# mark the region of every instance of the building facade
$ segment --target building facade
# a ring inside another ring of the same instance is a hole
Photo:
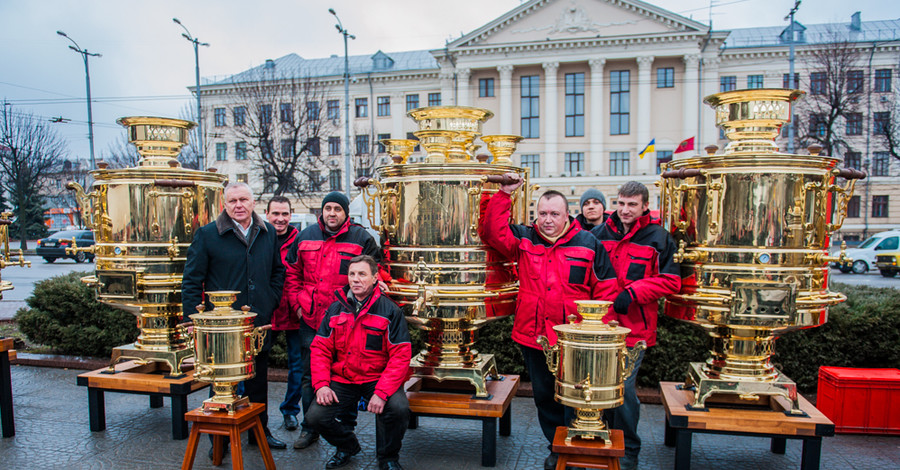
[[[234,117],[236,107],[255,112],[237,98],[244,83],[258,83],[269,72],[269,84],[301,79],[320,88],[310,94],[327,125],[317,125],[313,138],[322,157],[322,184],[313,184],[298,200],[299,211],[316,210],[323,191],[343,189],[345,145],[351,145],[353,176],[364,175],[388,159],[376,141],[385,138],[411,138],[417,126],[405,113],[412,108],[433,105],[460,105],[487,108],[496,115],[484,125],[484,134],[516,134],[524,136],[514,157],[517,164],[530,168],[534,182],[570,195],[572,213],[576,213],[578,196],[590,186],[602,190],[612,202],[618,186],[628,180],[643,181],[651,190],[651,210],[659,207],[658,191],[654,185],[662,162],[696,155],[705,145],[726,145],[714,123],[714,112],[701,102],[703,97],[721,91],[745,88],[795,88],[821,90],[820,53],[839,42],[855,54],[854,71],[841,79],[854,81],[849,106],[830,126],[840,135],[834,153],[845,159],[845,164],[867,170],[872,176],[857,186],[858,199],[853,200],[843,233],[850,240],[900,225],[900,161],[889,154],[881,134],[896,102],[898,66],[900,55],[900,21],[862,22],[858,14],[844,23],[821,25],[794,25],[793,32],[785,26],[720,31],[641,1],[611,0],[531,0],[440,49],[350,57],[350,103],[343,101],[344,58],[304,59],[292,54],[203,87],[209,161],[234,180],[244,180],[265,196],[271,186],[264,180]],[[797,153],[806,153],[799,143],[819,136],[819,113],[796,106]],[[795,45],[795,82],[788,81],[790,41]],[[695,145],[692,151],[674,154],[680,142],[693,137]],[[344,117],[349,103],[351,142],[345,138]],[[653,140],[656,151],[638,155]],[[787,148],[786,132],[779,143]],[[297,178],[310,178],[307,171]]]

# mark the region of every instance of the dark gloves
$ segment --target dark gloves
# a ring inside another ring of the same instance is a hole
[[[615,300],[613,306],[614,311],[618,314],[623,315],[627,314],[628,309],[633,300],[629,289],[626,289],[619,294]]]

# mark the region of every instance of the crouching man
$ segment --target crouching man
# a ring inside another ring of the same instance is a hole
[[[408,377],[411,357],[411,345],[406,321],[399,308],[377,288],[377,263],[371,256],[361,255],[351,259],[348,269],[349,286],[335,292],[337,299],[327,310],[311,346],[312,385],[317,396],[306,418],[310,426],[338,450],[326,463],[326,469],[342,467],[348,464],[352,456],[360,452],[361,447],[353,430],[336,418],[346,415],[363,398],[368,401],[367,411],[376,414],[376,449],[380,470],[402,469],[398,462],[403,436],[410,420],[409,406],[403,386]]]

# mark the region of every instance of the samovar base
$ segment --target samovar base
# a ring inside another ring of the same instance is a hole
[[[159,362],[167,365],[170,371],[167,377],[174,378],[180,378],[185,375],[181,370],[183,364],[185,360],[194,356],[194,352],[192,348],[185,348],[176,350],[166,351],[149,350],[138,348],[135,343],[113,348],[110,363],[107,369],[104,373],[112,374],[116,373],[115,366],[118,362],[130,360],[134,360],[140,364],[147,364],[151,362]]]
[[[800,408],[798,398],[796,383],[778,371],[776,378],[770,381],[736,380],[732,378],[725,379],[710,377],[704,369],[707,364],[698,362],[690,364],[688,375],[685,386],[687,388],[694,387],[694,402],[687,407],[692,410],[706,410],[706,401],[712,397],[719,395],[737,399],[742,403],[754,404],[764,397],[781,396],[787,399],[791,404],[791,409],[784,412],[796,416],[807,416]]]
[[[493,397],[487,392],[486,383],[488,377],[498,381],[502,379],[498,372],[495,359],[492,354],[479,355],[474,365],[468,367],[445,365],[437,366],[425,365],[425,356],[424,351],[412,359],[411,364],[413,375],[417,377],[433,379],[438,381],[451,380],[465,380],[473,384],[476,390],[474,397],[481,399],[489,399]]]
[[[202,409],[204,412],[211,411],[225,411],[229,414],[233,414],[239,408],[249,404],[249,397],[242,397],[236,398],[215,396],[203,401],[202,405]]]
[[[567,428],[567,436],[565,440],[566,444],[570,446],[572,438],[579,438],[589,440],[601,439],[607,444],[611,444],[611,440],[608,426],[603,420],[603,408],[575,408],[576,416],[569,424]]]

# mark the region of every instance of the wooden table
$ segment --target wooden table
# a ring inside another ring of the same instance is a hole
[[[556,470],[565,470],[570,467],[616,470],[620,470],[619,458],[625,456],[624,443],[624,435],[622,430],[610,429],[610,443],[598,439],[590,440],[574,438],[568,443],[566,443],[568,428],[561,426],[556,429],[552,446],[552,451],[558,454]]]
[[[688,407],[693,401],[693,391],[681,389],[682,383],[662,382],[660,386],[663,404],[666,410],[665,429],[665,445],[675,447],[675,469],[680,470],[690,468],[692,433],[726,434],[742,436],[771,437],[771,452],[784,454],[787,439],[802,439],[802,456],[800,468],[804,470],[818,469],[820,464],[822,436],[834,436],[834,424],[803,397],[799,396],[800,409],[808,416],[791,415],[784,410],[790,410],[790,403],[782,397],[772,397],[769,407],[752,408],[748,407],[718,407],[708,402],[706,410],[692,410]]]
[[[266,411],[265,405],[260,403],[251,403],[247,406],[240,407],[232,414],[222,411],[212,411],[206,412],[199,408],[185,414],[185,418],[193,423],[181,470],[191,470],[196,456],[200,434],[205,433],[213,435],[213,463],[216,467],[221,464],[224,453],[224,438],[229,437],[232,453],[232,467],[236,470],[244,470],[241,437],[241,433],[249,430],[254,433],[267,470],[275,470],[275,464],[259,416]]]
[[[0,341],[0,427],[2,427],[2,438],[11,437],[15,435],[15,430],[11,381],[10,364],[10,360],[15,359],[14,338],[2,338]]]
[[[461,392],[453,390],[454,381],[445,381],[437,385],[450,390],[434,388],[429,381],[423,390],[423,380],[419,378],[412,378],[405,385],[411,413],[409,428],[414,429],[418,427],[419,416],[464,419],[482,420],[482,466],[492,467],[496,465],[496,456],[497,424],[499,419],[499,435],[508,437],[511,433],[511,402],[520,384],[520,376],[511,374],[503,376],[504,380],[491,380],[487,382],[487,390],[490,395],[488,399],[473,398],[473,391]]]
[[[173,439],[180,440],[188,437],[188,426],[184,416],[187,411],[187,396],[196,391],[208,387],[208,383],[194,380],[190,372],[179,378],[167,378],[168,369],[162,368],[160,363],[152,362],[146,365],[140,365],[133,361],[119,363],[115,366],[116,374],[108,373],[106,367],[93,371],[77,375],[77,384],[88,388],[90,428],[93,432],[106,430],[104,391],[148,395],[151,408],[163,407],[163,397],[170,397],[172,409],[172,429]]]

